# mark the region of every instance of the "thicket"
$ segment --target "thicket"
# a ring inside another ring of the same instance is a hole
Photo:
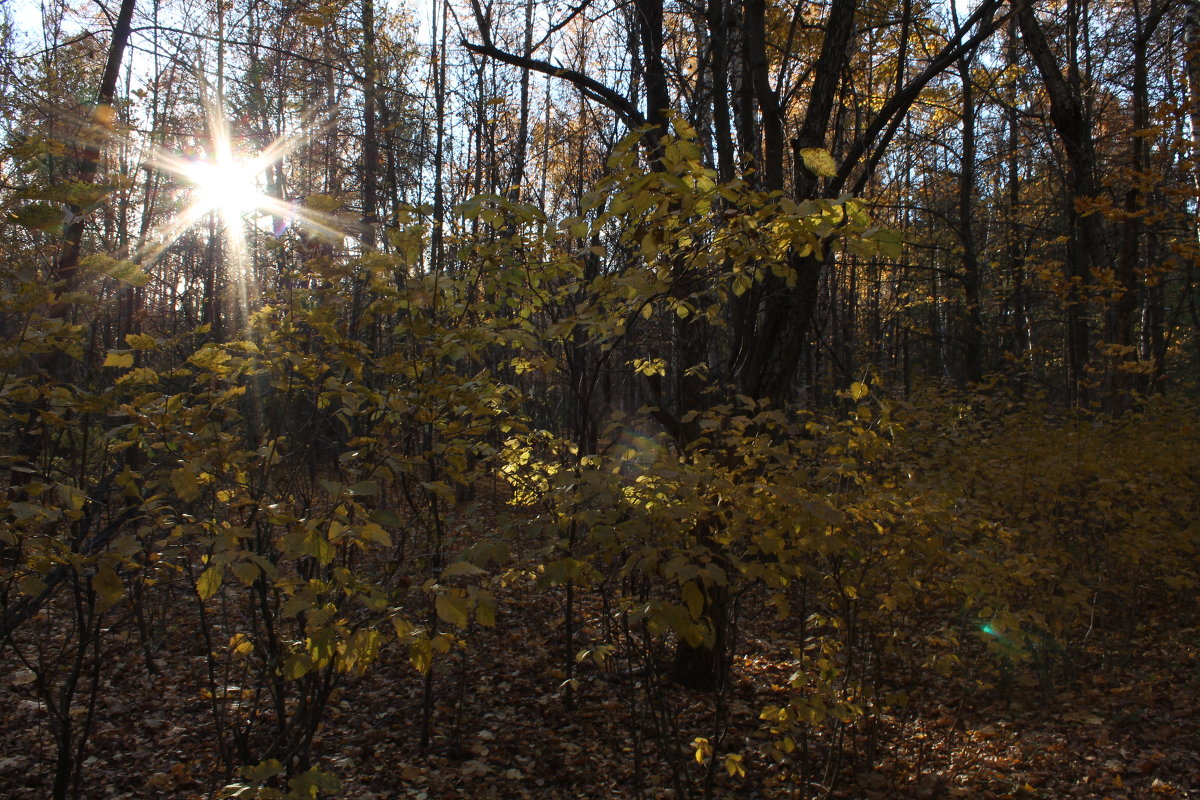
[[[193,689],[207,702],[229,797],[308,797],[337,792],[338,780],[311,757],[336,687],[399,647],[424,693],[422,745],[435,725],[432,677],[446,655],[471,646],[473,630],[507,624],[498,597],[533,592],[556,598],[560,609],[565,703],[582,675],[599,670],[625,677],[611,691],[633,709],[630,741],[656,751],[679,797],[711,794],[717,781],[744,775],[748,756],[723,742],[745,620],[771,618],[775,638],[788,644],[786,701],[759,710],[773,756],[809,780],[830,780],[843,757],[861,756],[885,716],[903,713],[931,670],[981,693],[1050,692],[1091,642],[1120,658],[1123,640],[1171,608],[1195,608],[1200,490],[1200,411],[1180,394],[1140,399],[1120,417],[1054,405],[997,380],[965,391],[902,392],[866,374],[844,386],[829,409],[782,408],[708,379],[705,363],[679,364],[651,333],[667,311],[685,331],[720,332],[735,299],[769,275],[788,281],[787,250],[888,247],[853,202],[793,204],[712,178],[680,140],[664,148],[668,169],[646,175],[618,155],[583,216],[552,227],[534,207],[482,197],[458,209],[481,233],[452,244],[466,269],[453,276],[419,272],[430,228],[421,208],[388,233],[394,250],[347,261],[316,257],[274,283],[236,338],[218,340],[206,326],[98,339],[96,291],[66,295],[27,264],[4,260],[0,414],[8,488],[0,507],[0,646],[9,689],[39,705],[56,747],[53,797],[86,794],[86,755],[111,641],[134,639],[151,670],[181,618],[204,655]],[[696,659],[713,665],[711,734],[678,742],[668,680],[689,681]],[[692,408],[655,407],[655,382],[683,370],[703,380]],[[88,286],[137,287],[136,265],[96,256],[85,262]],[[626,270],[597,272],[592,259],[601,246],[626,253]]]

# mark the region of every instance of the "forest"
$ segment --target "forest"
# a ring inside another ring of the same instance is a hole
[[[1180,0],[14,0],[0,7],[0,795],[10,798],[301,798],[978,799],[1200,797],[1200,1]]]

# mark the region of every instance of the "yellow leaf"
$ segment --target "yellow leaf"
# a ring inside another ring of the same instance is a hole
[[[681,593],[684,601],[690,613],[693,618],[699,618],[703,612],[704,602],[704,596],[703,592],[694,581],[690,581],[684,585]]]
[[[730,777],[745,777],[745,770],[742,761],[742,756],[738,754],[727,754],[724,758],[724,765],[727,772]]]
[[[393,617],[391,621],[396,633],[398,639],[402,641],[408,638],[412,634],[414,627],[410,622],[399,617]]]
[[[244,633],[238,633],[231,636],[228,647],[231,651],[239,655],[250,655],[253,651],[253,644],[251,639]]]
[[[118,353],[120,352],[109,352],[102,366],[104,367],[127,368],[133,366],[134,360],[133,354],[128,352]]]
[[[93,112],[93,119],[98,123],[106,127],[111,127],[115,121],[116,115],[115,109],[111,105],[105,104],[98,104]]]
[[[133,350],[144,350],[153,349],[157,344],[157,340],[152,336],[141,334],[134,334],[133,333],[125,335],[126,342]]]
[[[141,384],[150,385],[157,383],[159,379],[159,375],[154,369],[146,367],[132,369],[117,378],[115,384],[124,386]]]
[[[469,561],[463,560],[458,560],[449,565],[442,573],[443,577],[450,577],[464,575],[468,575],[472,576],[485,574],[485,571]]]
[[[799,151],[805,166],[809,171],[818,176],[831,178],[837,176],[837,165],[831,154],[823,148],[804,148]]]
[[[362,525],[358,533],[360,539],[366,542],[375,543],[385,547],[390,547],[392,543],[390,536],[386,530],[381,526],[373,522]]]
[[[496,598],[492,593],[485,590],[475,590],[473,587],[471,591],[475,601],[475,615],[477,622],[485,627],[495,627],[496,621]]]
[[[284,662],[283,671],[284,678],[288,680],[298,680],[312,670],[313,664],[311,659],[307,654],[301,653],[290,655]]]
[[[436,604],[436,610],[439,617],[444,621],[464,629],[468,623],[468,603],[467,598],[447,593],[437,595]]]
[[[84,492],[75,487],[64,484],[59,484],[58,489],[59,495],[68,508],[74,511],[78,511],[82,509],[86,501],[86,496]]]
[[[652,234],[649,233],[642,237],[641,246],[643,254],[646,258],[651,259],[655,257],[659,251],[658,245]]]
[[[432,642],[426,637],[422,636],[413,640],[410,645],[410,661],[416,670],[423,674],[427,673],[432,665],[433,655]]]
[[[332,213],[342,206],[342,202],[338,198],[327,195],[317,194],[313,194],[304,199],[304,204],[306,207],[322,213]],[[298,15],[301,17],[311,17],[315,15]]]
[[[869,392],[867,385],[861,382],[853,382],[850,388],[850,393],[853,400],[858,401],[865,397]]]
[[[201,575],[197,582],[197,592],[201,600],[207,600],[213,596],[221,586],[222,580],[222,572],[220,567],[216,566],[209,566]]]

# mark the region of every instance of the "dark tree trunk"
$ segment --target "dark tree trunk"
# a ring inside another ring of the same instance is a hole
[[[1069,77],[1064,77],[1031,4],[1018,7],[1017,18],[1027,51],[1033,59],[1047,92],[1052,123],[1065,151],[1068,165],[1069,191],[1066,210],[1067,229],[1065,310],[1066,314],[1066,350],[1068,394],[1072,404],[1084,401],[1086,393],[1084,382],[1090,351],[1086,293],[1091,281],[1093,263],[1098,262],[1104,245],[1099,214],[1083,212],[1097,200],[1096,160],[1091,126],[1086,114],[1077,70],[1068,69]]]
[[[964,365],[964,376],[968,382],[979,382],[983,375],[983,324],[980,265],[977,253],[973,221],[975,210],[973,201],[976,176],[976,134],[975,121],[976,113],[971,75],[971,59],[965,56],[958,60],[962,89],[962,145],[959,187],[959,236],[963,252],[961,261],[966,317]]]
[[[1029,323],[1025,283],[1025,267],[1019,213],[1021,190],[1018,149],[1020,140],[1019,131],[1018,87],[1015,77],[1009,91],[1009,105],[1006,112],[1007,153],[1005,167],[1005,184],[1009,219],[1008,224],[1006,254],[1007,266],[1012,282],[1012,290],[1010,298],[1011,354],[1021,366],[1018,387],[1023,391],[1025,384],[1025,363],[1030,351]],[[1009,26],[1008,41],[1006,45],[1006,64],[1015,76],[1018,62],[1018,40],[1016,23],[1014,19]]]
[[[136,0],[123,0],[113,31],[106,65],[97,94],[97,100],[93,123],[101,128],[110,128],[115,120],[114,103],[116,87],[125,50],[130,34],[132,17]],[[72,204],[70,208],[71,220],[66,229],[63,246],[55,267],[54,279],[63,284],[63,292],[70,292],[75,286],[86,216],[91,210]],[[79,180],[86,183],[93,182],[98,168],[100,156],[100,136],[92,136],[83,151],[79,164]],[[63,318],[68,308],[60,303],[51,308],[49,316]]]
[[[1148,168],[1147,142],[1144,133],[1150,124],[1147,53],[1150,40],[1161,19],[1165,4],[1153,5],[1145,18],[1139,0],[1134,0],[1132,10],[1134,15],[1133,60],[1131,115],[1133,134],[1130,138],[1130,177],[1124,200],[1125,217],[1122,225],[1120,251],[1117,261],[1117,295],[1108,309],[1106,337],[1109,343],[1120,346],[1122,350],[1110,367],[1108,405],[1111,412],[1121,412],[1127,405],[1132,374],[1121,368],[1122,363],[1135,360],[1134,318],[1139,298],[1138,270],[1141,260],[1141,241],[1143,230],[1144,200],[1141,186]]]
[[[786,280],[773,275],[764,278],[762,313],[747,318],[747,324],[755,324],[754,334],[743,337],[748,345],[734,366],[737,383],[752,397],[768,398],[782,405],[791,399],[794,381],[814,314],[823,262],[816,254],[802,255],[793,251],[789,257],[789,266],[795,273],[794,286],[788,286]],[[810,147],[824,147],[836,93],[849,62],[849,44],[853,33],[857,0],[834,0],[828,17],[824,42],[814,70],[814,78],[808,106],[800,129],[793,141],[794,197],[801,201],[816,198],[820,193],[820,179],[804,166],[800,151]],[[755,81],[755,91],[765,119],[777,101],[764,81]]]

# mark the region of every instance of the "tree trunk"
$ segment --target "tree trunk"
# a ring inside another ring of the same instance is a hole
[[[1069,69],[1070,80],[1062,74],[1031,4],[1019,6],[1017,18],[1026,48],[1034,61],[1047,92],[1052,122],[1065,151],[1068,165],[1069,193],[1066,210],[1067,230],[1065,303],[1067,382],[1068,396],[1073,405],[1086,399],[1084,382],[1090,351],[1087,311],[1087,291],[1091,281],[1093,263],[1098,262],[1104,245],[1099,216],[1088,207],[1097,201],[1096,160],[1091,126],[1086,114],[1077,70]]]
[[[795,377],[814,314],[823,261],[815,255],[801,256],[794,251],[789,256],[789,266],[796,274],[794,286],[789,287],[786,280],[774,275],[764,277],[762,313],[746,320],[749,325],[758,322],[752,335],[746,337],[747,349],[734,366],[737,383],[752,397],[768,398],[781,405],[790,401]],[[836,92],[849,63],[849,43],[853,34],[857,0],[834,0],[830,9],[822,51],[814,68],[814,79],[808,107],[800,129],[793,141],[794,197],[800,201],[816,198],[820,193],[820,179],[805,167],[799,151],[811,147],[824,148]],[[774,99],[766,92],[770,87],[756,81],[755,90],[765,114]]]
[[[976,150],[975,107],[971,74],[971,59],[964,55],[958,62],[962,89],[962,145],[959,187],[959,236],[962,249],[962,282],[966,307],[966,319],[964,363],[964,376],[967,382],[979,382],[983,375],[983,325],[980,266],[977,253],[973,222],[975,211],[973,200],[976,175]]]
[[[117,81],[130,33],[135,0],[123,0],[113,31],[105,69],[99,86],[93,120],[97,128],[110,129],[116,117],[113,106]],[[63,284],[63,293],[71,291],[75,286],[86,216],[91,210],[72,204],[70,208],[70,222],[67,227],[62,248],[54,272],[54,280]],[[85,183],[93,183],[99,164],[101,135],[90,136],[79,164],[79,180]],[[62,318],[68,309],[65,304],[57,303],[47,316]]]

